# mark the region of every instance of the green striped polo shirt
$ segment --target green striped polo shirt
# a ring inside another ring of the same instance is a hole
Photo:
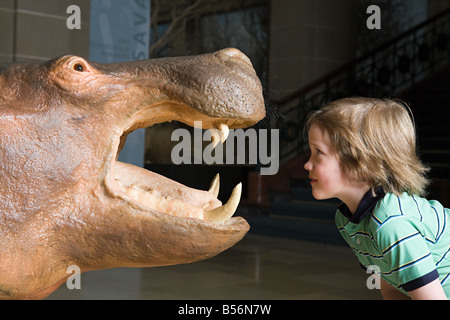
[[[370,269],[380,270],[380,275],[384,280],[405,293],[423,286],[438,278],[439,278],[446,294],[450,299],[450,210],[445,208],[438,202],[404,193],[400,196],[390,193],[385,194],[382,189],[378,187],[375,197],[371,190],[365,195],[355,213],[351,214],[346,205],[342,204],[337,211],[335,220],[339,231],[345,240],[350,246],[362,266],[366,268],[375,265],[379,267]]]

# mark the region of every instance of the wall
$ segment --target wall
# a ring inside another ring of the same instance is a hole
[[[276,93],[276,98],[281,98],[297,90],[354,58],[355,50],[358,8],[358,2],[353,0],[273,0],[271,4],[271,23],[269,69],[270,90]]]
[[[27,61],[45,61],[57,56],[65,54],[73,54],[88,57],[89,51],[89,0],[0,0],[0,63]],[[71,5],[78,5],[81,10],[81,20],[82,18],[81,30],[69,30],[66,25],[67,18],[71,15],[66,13],[67,7]]]

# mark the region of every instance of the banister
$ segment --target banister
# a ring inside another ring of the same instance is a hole
[[[326,83],[331,79],[346,72],[356,65],[380,52],[394,44],[400,40],[431,24],[450,13],[450,8],[448,8],[421,23],[385,42],[379,46],[363,55],[354,59],[330,72],[296,91],[278,100],[272,100],[273,103],[279,107],[284,105],[300,97],[318,87]]]
[[[364,55],[358,57],[281,99],[269,101],[280,109],[285,117],[278,120],[277,126],[281,129],[280,154],[280,161],[284,162],[290,157],[303,153],[307,148],[307,144],[302,133],[302,127],[308,113],[329,101],[346,96],[358,95],[384,97],[396,95],[434,73],[450,63],[450,19],[446,18],[450,15],[450,7],[436,15],[389,40]],[[289,103],[289,108],[281,108]]]

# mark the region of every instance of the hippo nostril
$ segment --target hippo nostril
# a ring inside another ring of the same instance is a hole
[[[240,50],[233,48],[229,48],[222,50],[222,53],[228,56],[233,57],[238,56],[243,56],[243,54]]]
[[[219,53],[224,56],[235,58],[239,59],[245,62],[252,67],[252,64],[249,58],[239,50],[234,48],[226,48],[228,49],[224,49],[218,52]]]

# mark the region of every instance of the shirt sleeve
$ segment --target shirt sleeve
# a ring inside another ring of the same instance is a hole
[[[421,231],[420,223],[413,218],[402,215],[390,217],[378,227],[376,238],[379,249],[382,253],[383,265],[384,266],[381,270],[381,276],[388,282],[397,287],[400,287],[406,291],[411,291],[429,283],[439,277],[432,255],[428,246],[427,241],[432,241],[426,239]]]

